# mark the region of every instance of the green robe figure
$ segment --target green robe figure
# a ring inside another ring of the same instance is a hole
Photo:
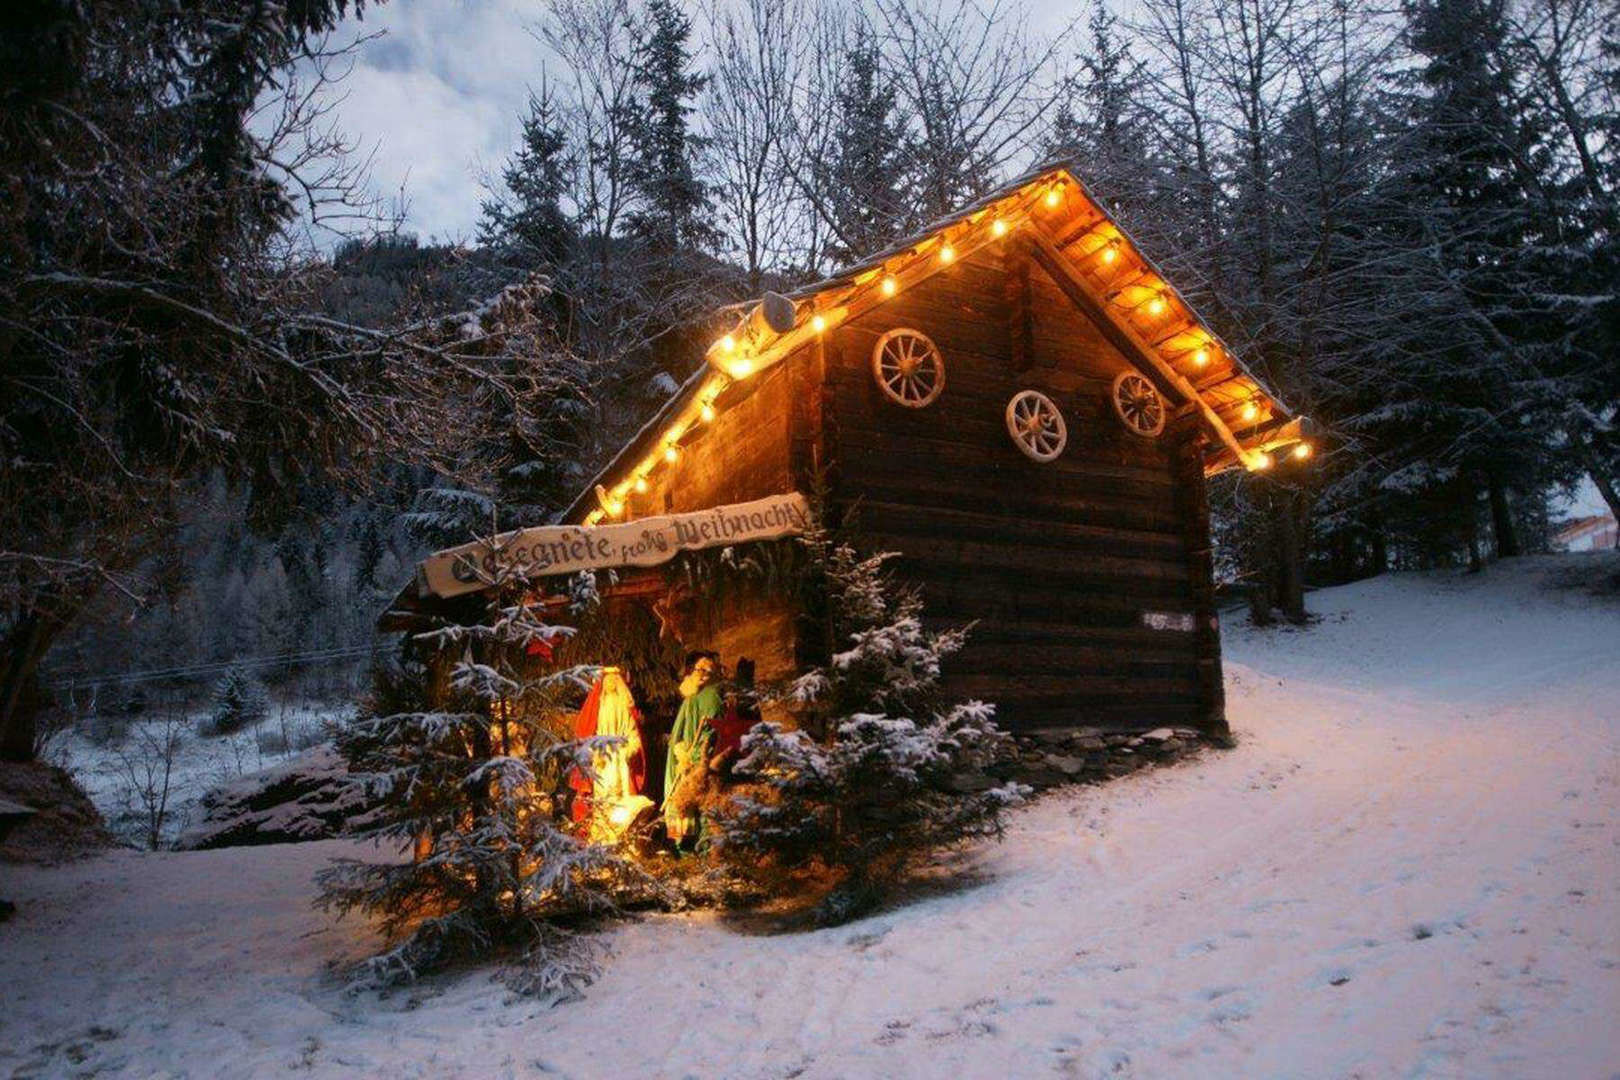
[[[672,728],[666,765],[664,815],[667,834],[678,846],[690,838],[695,844],[701,837],[701,822],[695,793],[702,793],[701,779],[716,740],[712,720],[722,713],[723,704],[713,661],[705,657],[699,659],[681,686],[683,701]]]

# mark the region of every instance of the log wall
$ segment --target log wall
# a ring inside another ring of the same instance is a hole
[[[830,511],[852,514],[864,545],[900,552],[899,571],[922,587],[930,621],[945,626],[977,621],[967,648],[947,666],[949,692],[996,702],[1003,725],[1016,729],[1082,724],[1141,729],[1182,725],[1221,729],[1219,646],[1213,623],[1207,517],[1197,423],[1178,419],[1156,440],[1133,436],[1118,423],[1108,399],[1112,379],[1128,363],[1043,271],[1011,252],[988,250],[939,274],[830,334],[817,357],[806,349],[792,363],[820,383],[819,394],[803,393],[819,427],[818,452],[831,465]],[[871,353],[880,334],[899,325],[923,331],[941,348],[947,383],[941,398],[919,411],[888,401],[871,374]],[[1010,396],[1026,388],[1039,389],[1059,404],[1068,426],[1068,444],[1059,459],[1042,465],[1026,458],[1009,437],[1002,417]]]
[[[787,430],[793,407],[793,379],[787,366],[781,365],[733,389],[734,398],[722,402],[714,420],[695,429],[682,444],[678,460],[653,470],[646,493],[632,494],[626,502],[632,518],[693,511],[780,494],[795,489]],[[744,656],[754,659],[761,682],[785,678],[796,673],[799,661],[797,614],[783,601],[757,601],[744,605],[726,601],[717,613],[713,627],[703,628],[699,637],[681,642],[687,649],[716,649],[728,671]]]

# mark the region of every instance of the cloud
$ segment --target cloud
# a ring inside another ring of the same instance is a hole
[[[515,144],[529,86],[538,82],[543,48],[528,32],[541,7],[507,0],[411,0],[370,8],[355,30],[383,35],[362,45],[352,73],[337,88],[344,97],[336,112],[341,126],[363,149],[375,149],[372,180],[377,191],[390,197],[403,191],[410,207],[405,227],[425,238],[462,239],[472,236],[478,216],[480,170],[497,170]]]

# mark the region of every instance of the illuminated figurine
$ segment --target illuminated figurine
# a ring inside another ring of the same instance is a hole
[[[645,758],[640,727],[641,718],[628,685],[617,667],[603,667],[575,721],[575,737],[610,736],[623,740],[615,746],[592,754],[593,778],[582,770],[574,770],[568,781],[575,792],[574,818],[580,822],[593,817],[593,832],[611,839],[651,801],[642,796],[645,776]]]
[[[689,659],[689,669],[680,686],[682,702],[672,729],[666,766],[664,816],[666,832],[678,846],[689,839],[694,846],[701,837],[701,820],[698,803],[705,785],[709,757],[715,742],[714,720],[722,713],[723,703],[718,682],[718,665],[712,654],[698,653]]]

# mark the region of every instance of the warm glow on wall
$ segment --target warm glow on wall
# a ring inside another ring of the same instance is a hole
[[[698,423],[712,423],[717,417],[716,399],[732,382],[745,379],[797,351],[811,337],[845,325],[902,289],[912,290],[937,272],[1031,221],[1037,222],[1033,244],[1058,248],[1059,260],[1079,290],[1095,289],[1093,298],[1112,306],[1128,330],[1158,339],[1164,332],[1141,318],[1184,317],[1188,323],[1165,340],[1142,344],[1167,378],[1179,380],[1192,398],[1204,397],[1186,368],[1204,371],[1225,355],[1213,333],[1185,306],[1171,310],[1170,300],[1179,296],[1139,253],[1102,207],[1093,204],[1079,184],[1072,200],[1065,186],[1074,181],[1059,169],[1039,177],[999,201],[962,214],[899,255],[855,270],[788,309],[772,310],[767,296],[751,319],[712,342],[708,355],[715,369],[707,381],[690,389],[682,402],[683,409],[639,462],[625,462],[615,488],[597,487],[597,506],[582,518],[587,526],[626,514],[630,492],[647,493],[653,470],[681,459],[681,442]],[[1202,415],[1226,444],[1225,465],[1235,462],[1253,471],[1272,469],[1291,458],[1302,461],[1313,456],[1313,446],[1304,442],[1273,442],[1274,452],[1243,446],[1235,434],[1234,410],[1247,428],[1284,411],[1251,379],[1245,379],[1242,390],[1220,393],[1219,416],[1206,407]],[[1092,226],[1062,242],[1039,226],[1056,218],[1030,213],[1042,207],[1061,214],[1071,201],[1074,209],[1091,214]],[[1091,282],[1081,280],[1080,267],[1087,267]],[[754,326],[763,315],[766,329]],[[1205,375],[1206,385],[1221,381]]]

